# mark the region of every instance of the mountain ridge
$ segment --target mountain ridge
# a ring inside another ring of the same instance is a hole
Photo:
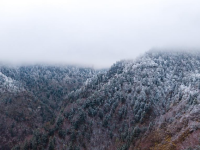
[[[122,150],[135,149],[150,150],[148,149],[161,150],[199,149],[200,117],[199,119],[200,101],[200,52],[174,51],[165,51],[151,50],[134,60],[126,60],[120,61],[111,66],[109,70],[92,74],[92,76],[86,76],[84,83],[65,94],[60,100],[55,102],[50,98],[56,96],[55,93],[50,93],[50,97],[45,97],[43,103],[47,105],[50,100],[54,106],[48,105],[54,114],[54,120],[45,122],[33,129],[31,134],[20,143],[16,143],[17,145],[12,149],[68,149],[72,150],[79,149],[117,149]],[[41,108],[37,105],[33,105],[39,113]],[[33,96],[38,92],[38,88],[33,89]],[[43,83],[40,88],[44,88]],[[34,87],[37,87],[38,81]],[[58,82],[60,80],[58,75]]]

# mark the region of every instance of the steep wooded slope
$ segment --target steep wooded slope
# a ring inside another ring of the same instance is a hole
[[[95,70],[88,68],[81,68],[70,66],[65,67],[51,66],[34,65],[32,66],[11,67],[5,66],[1,66],[0,69],[0,134],[0,149],[9,150],[12,146],[21,142],[26,138],[32,135],[35,129],[43,127],[44,124],[53,124],[63,100],[66,95],[70,92],[76,89],[81,87],[86,80],[96,74]]]
[[[18,145],[13,149],[93,149],[111,149],[115,150],[138,149],[147,150],[151,149],[156,150],[177,150],[190,148],[194,149],[198,149],[200,128],[200,120],[199,116],[200,108],[200,52],[162,51],[150,51],[141,57],[133,61],[120,61],[115,64],[105,73],[101,73],[94,77],[89,79],[82,87],[68,94],[62,104],[59,112],[56,116],[55,123],[51,124],[45,124],[42,128],[38,128],[30,138],[26,138],[26,141],[22,144]]]
[[[62,144],[70,149],[156,149],[184,149],[190,146],[198,145],[199,121],[199,116],[198,114],[200,99],[199,91],[200,87],[199,78],[200,80],[200,56],[198,52],[165,52],[151,51],[134,61],[121,61],[112,66],[110,70],[105,74],[100,74],[95,78],[91,79],[87,84],[78,90],[69,94],[59,116],[63,120],[61,125],[55,127],[55,135],[60,132],[66,133],[65,140],[57,141],[58,146]]]

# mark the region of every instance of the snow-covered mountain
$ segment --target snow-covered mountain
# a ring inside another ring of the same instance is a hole
[[[78,90],[69,94],[60,116],[62,116],[64,124],[62,129],[68,134],[63,142],[65,144],[70,145],[72,149],[78,147],[82,149],[86,148],[93,149],[158,149],[162,150],[167,149],[185,149],[191,146],[194,147],[199,144],[199,129],[200,127],[198,111],[200,108],[200,84],[199,80],[200,66],[200,52],[172,51],[150,51],[134,61],[121,61],[113,65],[108,72],[104,74],[100,74],[95,78],[91,78],[87,84]]]
[[[62,98],[58,107],[54,108],[50,106],[49,109],[58,110],[54,114],[53,120],[43,123],[39,126],[33,128],[34,132],[24,135],[25,140],[20,143],[15,142],[16,146],[12,149],[78,149],[117,150],[115,149],[124,150],[132,149],[151,150],[174,150],[199,149],[200,127],[200,80],[200,52],[174,51],[159,51],[155,50],[148,52],[135,60],[128,60],[120,61],[113,65],[109,70],[87,77],[82,85],[67,93]],[[36,93],[45,87],[37,88],[38,82],[34,86],[32,94]],[[65,87],[65,84],[59,74],[57,82],[61,81],[60,88]],[[39,112],[43,106],[35,104],[36,110]],[[49,92],[49,98],[53,97],[57,94],[53,92]],[[42,95],[49,91],[44,90]],[[27,84],[23,84],[26,90]],[[41,77],[46,76],[42,73]],[[46,101],[41,101],[46,104]]]

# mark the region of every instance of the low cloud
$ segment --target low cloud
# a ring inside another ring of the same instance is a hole
[[[120,1],[104,0],[97,3],[91,0],[84,1],[80,0],[70,1],[72,0],[64,1],[60,0],[40,1],[29,2],[22,0],[17,1],[17,3],[12,0],[2,0],[0,7],[0,59],[2,62],[19,63],[50,63],[75,64],[86,65],[101,68],[108,67],[118,60],[125,59],[131,59],[136,57],[148,50],[154,47],[200,47],[199,38],[200,40],[200,11],[198,7],[200,2],[196,0],[167,0],[160,1],[156,0],[143,0],[139,2],[135,1]]]

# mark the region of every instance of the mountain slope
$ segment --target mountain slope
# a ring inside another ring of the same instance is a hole
[[[110,70],[105,74],[100,74],[95,78],[91,79],[87,84],[80,89],[73,92],[68,95],[66,102],[59,116],[62,120],[63,125],[55,126],[55,137],[59,137],[59,131],[67,134],[64,140],[57,142],[57,149],[61,149],[60,145],[66,146],[70,149],[156,149],[184,149],[198,144],[198,138],[193,138],[199,136],[199,123],[198,112],[200,99],[199,90],[200,57],[199,53],[178,52],[161,52],[153,51],[147,53],[143,56],[135,61],[121,61],[112,66]],[[192,141],[193,143],[187,142]]]
[[[63,100],[67,93],[71,92],[71,91],[81,87],[86,80],[96,74],[95,70],[88,68],[81,68],[70,66],[65,67],[51,66],[43,66],[35,65],[33,66],[10,67],[4,66],[0,66],[0,113],[0,125],[1,123],[0,132],[0,149],[11,149],[12,146],[23,141],[25,137],[29,137],[34,133],[34,129],[41,128],[46,124],[54,124],[55,119]]]
[[[59,113],[56,114],[55,122],[48,124],[44,124],[42,128],[35,130],[33,135],[26,138],[23,144],[17,145],[14,149],[99,149],[114,149],[124,150],[128,149],[157,150],[177,150],[190,148],[194,149],[198,149],[199,142],[200,124],[199,112],[200,108],[200,52],[166,51],[149,51],[144,55],[133,61],[122,61],[115,63],[106,73],[100,73],[93,77],[88,79],[82,87],[69,93],[62,102]]]

